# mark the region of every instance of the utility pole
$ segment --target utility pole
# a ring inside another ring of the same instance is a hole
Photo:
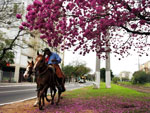
[[[140,64],[139,55],[138,58],[138,72],[140,69]]]
[[[106,68],[105,77],[106,79],[105,78],[106,82],[105,80],[106,84],[106,88],[111,88],[111,77],[110,64],[110,48],[109,35],[109,28],[107,31],[107,37],[106,37],[108,41],[108,43],[106,45]]]
[[[107,56],[106,61],[106,71],[105,75],[106,74],[105,76],[106,80],[105,78],[106,82],[106,88],[111,88],[111,77],[110,64],[110,52],[106,52],[106,58]]]
[[[95,77],[95,82],[93,84],[95,89],[101,88],[100,87],[100,59],[96,53],[96,64]]]

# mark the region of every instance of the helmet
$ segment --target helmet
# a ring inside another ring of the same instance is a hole
[[[45,48],[44,51],[44,52],[49,51],[50,53],[50,49],[49,48]]]

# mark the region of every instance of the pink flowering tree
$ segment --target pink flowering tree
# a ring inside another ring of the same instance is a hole
[[[137,51],[141,55],[147,53],[148,48],[150,44],[148,38],[150,34],[150,6],[149,8],[150,0],[40,0],[34,0],[32,4],[28,5],[27,10],[26,21],[22,23],[20,29],[27,28],[30,30],[38,30],[41,34],[40,38],[48,40],[47,41],[50,46],[56,47],[61,44],[62,50],[67,49],[73,46],[75,47],[75,51],[80,50],[80,54],[84,55],[92,51],[96,51],[100,56],[104,52],[111,51],[124,57],[126,55],[130,54],[130,49]],[[104,49],[109,45],[110,49]]]

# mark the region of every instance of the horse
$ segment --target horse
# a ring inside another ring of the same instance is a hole
[[[28,60],[28,66],[27,64],[26,70],[23,76],[24,76],[25,79],[29,78],[31,75],[34,75],[33,71],[34,63],[33,61],[29,62]],[[52,101],[49,99],[48,100],[47,93],[47,89],[45,92],[45,97],[48,102]]]
[[[34,62],[33,61],[31,62],[28,61],[28,66],[27,64],[26,70],[23,75],[24,78],[26,79],[32,75],[33,73],[32,69],[33,71]]]
[[[57,87],[58,91],[58,98],[56,104],[57,106],[60,100],[61,90],[59,86],[59,84],[56,77],[56,72],[55,74],[54,68],[48,66],[45,61],[45,57],[41,54],[37,53],[37,58],[36,56],[35,63],[33,69],[37,74],[36,73],[37,77],[37,80],[36,80],[38,88],[38,93],[39,107],[40,111],[43,107],[41,104],[41,98],[44,103],[44,101],[43,96],[45,91],[49,86],[51,90],[52,103],[50,104],[54,104],[54,98],[57,90],[56,89]],[[54,91],[54,93],[52,96],[52,92]]]

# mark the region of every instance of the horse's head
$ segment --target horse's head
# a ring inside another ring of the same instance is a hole
[[[36,56],[35,63],[33,69],[35,71],[36,71],[42,68],[45,64],[45,57],[42,55],[38,53],[37,54],[37,58]]]
[[[29,77],[30,77],[33,72],[34,71],[32,71],[34,66],[34,62],[32,61],[33,62],[28,62],[28,64],[26,68],[26,70],[23,76],[25,76],[23,77],[27,79]]]

